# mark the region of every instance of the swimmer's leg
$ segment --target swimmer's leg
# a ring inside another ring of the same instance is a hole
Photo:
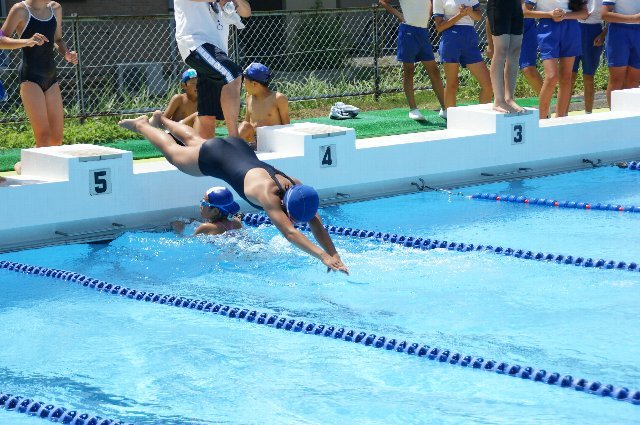
[[[156,111],[154,114],[152,119],[158,118],[164,127],[177,138],[183,142],[185,146],[189,146],[200,147],[205,141],[205,139],[199,136],[193,128],[185,124],[173,121],[163,116],[160,111]]]
[[[181,146],[176,144],[172,137],[163,131],[152,126],[146,116],[142,116],[135,119],[128,119],[120,121],[119,125],[124,128],[142,135],[154,145],[157,149],[161,151],[169,163],[173,165],[181,171],[192,176],[203,176],[200,170],[198,162],[200,149],[200,146]]]

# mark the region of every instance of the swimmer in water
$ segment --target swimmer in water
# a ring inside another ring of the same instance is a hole
[[[206,221],[198,226],[192,236],[205,235],[219,235],[229,231],[239,229],[243,227],[240,219],[234,215],[239,212],[240,207],[234,200],[233,195],[229,189],[225,187],[212,187],[206,191],[203,198],[200,202],[200,215]],[[172,227],[176,233],[182,234],[187,223],[183,221],[175,221],[171,223]]]
[[[0,31],[0,49],[22,49],[22,61],[19,68],[20,94],[25,111],[33,130],[36,147],[44,147],[61,145],[63,140],[64,114],[62,97],[57,78],[56,60],[54,54],[55,49],[68,63],[78,65],[78,56],[75,51],[69,50],[62,37],[62,6],[55,1],[39,0],[25,0],[15,4],[11,9]],[[19,174],[21,170],[20,162],[13,167]],[[19,38],[13,38],[14,33],[18,34]]]
[[[120,121],[119,125],[142,135],[161,151],[167,160],[182,172],[194,176],[208,176],[220,179],[228,183],[244,200],[257,209],[264,210],[272,222],[288,241],[303,251],[322,261],[329,271],[338,271],[348,274],[348,269],[341,259],[317,212],[319,201],[318,193],[312,187],[304,185],[268,164],[259,160],[252,148],[243,140],[236,137],[203,139],[191,128],[163,117],[161,111],[156,111],[150,121],[146,116]],[[295,227],[295,223],[308,223],[318,245],[312,242]],[[183,142],[185,146],[177,145],[172,137],[159,127],[163,127]]]

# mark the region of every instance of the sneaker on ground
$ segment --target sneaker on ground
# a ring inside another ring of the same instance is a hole
[[[356,107],[352,105],[346,104],[342,102],[336,102],[334,106],[341,109],[343,113],[347,113],[348,114],[353,118],[354,118],[359,114],[360,110]]]
[[[418,109],[411,109],[409,113],[409,118],[418,121],[426,121],[426,119]]]
[[[336,120],[340,120],[351,119],[352,117],[351,115],[346,112],[341,108],[334,105],[334,106],[331,107],[330,114],[330,118]]]
[[[445,110],[441,108],[439,112],[439,117],[441,117],[443,119],[447,120],[447,114],[446,110]]]

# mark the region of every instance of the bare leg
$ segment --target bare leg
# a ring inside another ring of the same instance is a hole
[[[433,61],[426,61],[422,63],[430,79],[432,88],[440,104],[441,108],[445,109],[444,92],[444,87],[440,71],[434,59]]]
[[[558,62],[556,59],[548,59],[543,61],[544,71],[545,76],[542,88],[539,97],[539,107],[540,119],[544,119],[548,118],[551,101],[557,83],[559,79]]]
[[[445,96],[445,107],[447,108],[456,106],[457,100],[456,101],[459,82],[458,77],[459,67],[459,63],[444,63],[444,68],[445,74],[446,84],[444,92]]]
[[[595,88],[594,75],[584,75],[583,73],[584,91],[585,113],[592,113],[593,109],[594,102],[595,96]]]
[[[403,73],[403,87],[405,95],[409,105],[410,110],[417,109],[417,105],[415,99],[414,88],[414,84],[415,64],[411,63],[402,63]]]
[[[505,88],[506,84],[505,75],[505,66],[509,49],[510,35],[492,36],[494,47],[494,51],[491,63],[490,76],[492,84],[494,97],[494,102],[493,109],[498,112],[503,113],[513,112],[512,110],[505,100]]]
[[[490,74],[484,61],[483,61],[472,64],[468,64],[467,68],[476,79],[480,86],[479,103],[482,104],[490,103],[492,99],[493,93]]]
[[[162,115],[161,111],[155,111],[151,120],[159,120],[163,126],[177,138],[183,142],[185,146],[193,146],[200,147],[206,140],[197,135],[194,129],[187,125],[182,123],[176,122],[167,118]]]
[[[238,124],[238,119],[240,111],[240,101],[241,77],[239,77],[223,86],[221,93],[221,104],[229,136],[234,137],[239,137]]]
[[[240,137],[244,140],[255,150],[257,147],[256,132],[256,128],[250,123],[244,120],[240,125],[239,129]]]
[[[525,110],[515,102],[515,89],[517,80],[519,65],[519,59],[522,41],[522,35],[510,35],[509,49],[505,66],[505,101],[514,112],[521,113]]]
[[[50,146],[57,146],[62,145],[63,140],[64,122],[64,112],[62,98],[59,85],[56,83],[44,93],[48,118],[48,122],[50,134]]]
[[[535,66],[531,66],[521,69],[522,72],[529,85],[536,95],[539,96],[542,88],[543,82],[542,77]]]
[[[556,117],[564,117],[568,115],[568,111],[571,98],[571,75],[575,58],[576,57],[564,57],[559,59],[559,77],[557,103]]]
[[[214,138],[216,135],[216,117],[210,116],[199,116],[194,127],[201,138],[206,139]]]
[[[609,105],[611,106],[611,92],[613,91],[622,89],[625,83],[627,70],[627,67],[609,67],[609,71],[610,75],[608,83],[607,92],[607,97]]]
[[[49,125],[49,121],[46,98],[41,88],[37,84],[30,82],[24,82],[20,84],[20,95],[28,118],[32,127],[36,144],[36,147],[46,147],[51,145],[51,135]]]
[[[639,86],[640,82],[640,69],[639,69],[632,67],[628,67],[627,70],[627,74],[624,86],[625,89],[632,88],[636,88]]]
[[[152,126],[146,116],[142,116],[135,119],[120,120],[119,125],[124,128],[142,135],[154,145],[157,149],[161,151],[169,163],[173,165],[181,171],[192,176],[203,176],[198,163],[199,158],[200,146],[181,146],[175,143],[172,137],[163,131]],[[179,126],[183,124],[174,123]]]

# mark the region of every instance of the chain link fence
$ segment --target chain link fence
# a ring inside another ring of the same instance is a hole
[[[230,56],[243,68],[253,61],[262,62],[273,71],[273,87],[295,100],[313,99],[397,92],[402,91],[402,70],[396,59],[397,19],[380,7],[286,12],[256,12],[248,21],[245,29],[237,32],[233,26],[230,41]],[[187,68],[179,56],[174,36],[174,16],[152,16],[148,17],[124,17],[70,18],[64,20],[64,38],[70,48],[79,52],[80,64],[76,68],[59,59],[58,74],[67,118],[141,113],[164,108],[171,95],[179,91],[179,75]],[[18,68],[21,55],[19,50],[0,52],[0,78],[8,95],[0,105],[0,123],[26,120],[19,96]],[[427,75],[417,67],[415,89],[429,88]],[[481,49],[485,49],[485,18],[476,23]],[[432,44],[436,50],[440,38],[434,28],[430,28]]]

